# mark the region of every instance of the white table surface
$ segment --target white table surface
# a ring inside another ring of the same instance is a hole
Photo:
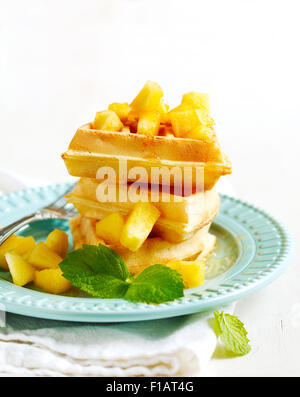
[[[242,358],[213,359],[207,370],[207,376],[300,376],[300,325],[299,200],[300,196],[299,179],[300,136],[299,85],[298,16],[298,1],[177,1],[116,0],[48,1],[1,1],[0,118],[1,122],[0,167],[36,179],[61,182],[68,177],[60,156],[78,126],[92,119],[96,111],[106,107],[109,102],[130,100],[148,78],[160,83],[170,104],[176,105],[182,93],[192,90],[210,92],[212,101],[212,114],[215,119],[217,132],[226,151],[233,163],[233,174],[228,179],[242,197],[265,208],[283,220],[295,237],[294,259],[285,274],[266,288],[238,302],[236,312],[247,327],[252,346],[252,353]]]

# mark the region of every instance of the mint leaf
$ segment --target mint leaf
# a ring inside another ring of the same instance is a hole
[[[227,349],[233,352],[238,355],[243,355],[247,354],[251,350],[251,346],[249,345],[249,341],[247,337],[247,332],[245,328],[243,323],[235,316],[228,314],[224,314],[224,312],[219,313],[218,311],[214,311],[214,315],[217,328],[217,337],[219,333],[219,335],[221,340]]]
[[[59,265],[63,272],[63,276],[67,279],[75,286],[95,297],[110,299],[119,298],[124,298],[130,301],[150,303],[161,303],[173,300],[183,296],[184,285],[181,277],[178,272],[163,265],[154,265],[147,268],[134,279],[130,274],[128,269],[122,258],[113,250],[104,245],[100,244],[98,246],[90,245],[83,245],[83,248],[71,252],[67,256]]]
[[[83,245],[83,248],[74,251],[68,254],[68,256],[59,264],[65,274],[76,274],[80,276],[85,275],[93,275],[97,273],[107,274],[123,280],[127,279],[130,275],[127,267],[122,258],[113,250],[102,244],[97,245],[99,246],[91,245]]]
[[[63,276],[70,281],[73,285],[94,296],[102,298],[119,298],[123,297],[127,290],[129,285],[129,280],[130,274],[128,269],[122,258],[116,252],[102,244],[97,246],[91,245],[83,245],[83,248],[71,252],[59,265],[63,272]]]
[[[176,271],[163,265],[157,264],[148,267],[137,276],[129,287],[124,297],[126,299],[130,301],[149,303],[161,303],[174,300],[183,296],[184,285],[180,274]]]
[[[105,299],[112,299],[123,298],[130,284],[130,281],[124,281],[120,279],[107,275],[103,275],[99,275],[83,277],[80,279],[80,283],[76,286],[93,296],[98,297]]]

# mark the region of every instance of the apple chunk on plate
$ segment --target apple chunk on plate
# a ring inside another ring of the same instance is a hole
[[[23,286],[27,284],[32,281],[33,281],[34,277],[35,270],[33,266],[26,262],[20,255],[13,251],[12,252],[6,253],[5,256],[13,281],[13,283],[19,286]]]

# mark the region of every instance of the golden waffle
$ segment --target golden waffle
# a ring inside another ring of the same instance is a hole
[[[219,211],[220,199],[218,194],[214,189],[204,192],[196,193],[186,197],[180,197],[180,202],[176,201],[175,195],[163,193],[159,193],[159,202],[152,202],[160,211],[161,215],[154,227],[152,234],[162,237],[166,240],[173,242],[179,242],[192,237],[194,232],[208,224],[210,224]],[[130,201],[122,202],[118,201],[114,202],[99,202],[97,198],[96,192],[100,182],[95,179],[81,178],[73,191],[66,196],[68,202],[72,203],[77,209],[79,213],[85,217],[99,220],[110,214],[117,211],[125,215],[134,207],[135,203]],[[116,187],[116,198],[118,198],[120,189],[127,189],[128,185]],[[151,195],[149,190],[145,188],[147,191],[147,195],[150,201]]]
[[[231,164],[223,153],[216,137],[210,142],[198,139],[178,138],[172,138],[164,136],[146,136],[142,134],[96,130],[92,129],[90,123],[79,128],[72,140],[67,151],[62,155],[69,173],[74,176],[96,178],[97,172],[101,167],[110,167],[115,171],[118,181],[119,175],[120,160],[126,162],[127,174],[134,167],[143,167],[146,171],[148,178],[141,176],[140,181],[146,183],[151,182],[151,167],[166,167],[170,170],[174,167],[179,167],[182,173],[183,183],[189,185],[196,186],[196,168],[204,168],[204,190],[211,190],[221,175],[231,174]],[[183,173],[186,167],[192,167],[192,173],[188,175]],[[128,181],[133,181],[137,178],[128,176]],[[125,169],[121,163],[121,173]]]

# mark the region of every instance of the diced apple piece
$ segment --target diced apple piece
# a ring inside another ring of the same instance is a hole
[[[32,250],[35,246],[35,242],[33,237],[32,236],[26,237],[15,235],[11,235],[0,247],[0,267],[6,270],[8,270],[8,266],[5,258],[5,254],[10,251],[14,251],[20,255],[23,255],[28,252]]]
[[[118,212],[116,212],[107,216],[101,220],[97,222],[96,227],[96,234],[101,238],[108,244],[114,244],[119,243],[121,234],[124,224],[124,219],[123,215]]]
[[[33,266],[26,262],[20,255],[13,251],[6,253],[5,256],[13,281],[13,283],[19,286],[23,286],[34,280],[34,274],[35,270]]]
[[[207,142],[211,142],[214,136],[214,132],[211,128],[204,126],[198,126],[185,135],[186,138],[193,139],[199,139]]]
[[[156,82],[147,81],[142,89],[130,105],[133,111],[138,113],[143,112],[153,112],[161,110],[161,100],[163,96],[163,92],[160,86]]]
[[[182,103],[181,104],[174,108],[170,110],[169,109],[169,114],[171,113],[180,112],[188,110],[191,110],[192,108],[186,104]]]
[[[117,131],[121,131],[123,125],[121,121],[115,112],[110,110],[105,111],[97,112],[95,119],[93,123],[93,128],[98,130]]]
[[[5,254],[10,251],[15,249],[23,238],[20,236],[15,235],[11,235],[0,247],[0,267],[6,270],[10,270],[8,269],[8,265],[5,258]]]
[[[62,259],[58,254],[53,251],[43,242],[39,242],[33,250],[28,260],[30,264],[31,264],[38,269],[40,269],[57,268],[59,263],[63,260]]]
[[[179,272],[182,276],[185,288],[193,288],[198,286],[204,283],[205,275],[205,262],[201,260],[197,260],[195,261],[175,261],[169,262],[167,266]]]
[[[18,245],[15,250],[18,254],[23,255],[31,251],[35,248],[36,244],[33,236],[29,236],[27,237],[23,237],[19,244]]]
[[[165,104],[163,100],[164,99],[161,99],[159,109],[158,107],[158,112],[162,115],[166,114],[167,112],[168,114],[169,109],[169,105]]]
[[[189,132],[202,125],[207,126],[211,126],[213,123],[212,119],[208,117],[206,111],[199,109],[188,109],[184,110],[184,107],[178,107],[176,112],[174,108],[169,114],[170,119],[173,129],[175,136],[180,137],[185,137]]]
[[[34,248],[24,254],[23,253],[22,257],[26,262],[28,262],[31,254]]]
[[[170,123],[168,112],[169,112],[169,107],[168,105],[164,103],[163,99],[161,99],[160,105],[158,111],[160,115],[160,123]]]
[[[160,215],[160,211],[149,202],[138,202],[129,214],[126,221],[121,234],[120,240],[121,244],[130,250],[134,252],[138,250],[147,238]]]
[[[128,117],[130,109],[130,107],[128,103],[113,103],[109,105],[108,110],[114,111],[122,122],[126,121]]]
[[[151,112],[145,112],[141,114],[141,115],[138,122],[137,133],[140,134],[149,136],[153,136],[158,135],[159,128],[160,122],[160,117],[159,113]]]
[[[43,291],[54,294],[60,294],[65,292],[69,290],[72,286],[71,282],[63,277],[63,273],[60,268],[55,269],[46,269],[39,271],[35,271],[34,283],[37,287],[41,288]]]
[[[188,109],[186,110],[180,110],[174,111],[174,110],[169,113],[170,120],[172,125],[175,136],[180,137],[180,136],[184,136],[189,132],[198,126],[202,124],[201,121],[200,115],[198,109]]]
[[[182,98],[182,104],[185,104],[192,108],[202,108],[206,110],[209,115],[210,113],[210,102],[209,95],[205,93],[191,92],[184,94]]]
[[[69,245],[68,234],[63,231],[58,229],[54,229],[48,236],[46,240],[46,245],[53,251],[58,254],[61,258],[65,258],[67,254]]]
[[[209,115],[207,111],[203,109],[197,109],[198,115],[199,118],[202,125],[208,127],[212,127],[214,123],[214,121]]]

